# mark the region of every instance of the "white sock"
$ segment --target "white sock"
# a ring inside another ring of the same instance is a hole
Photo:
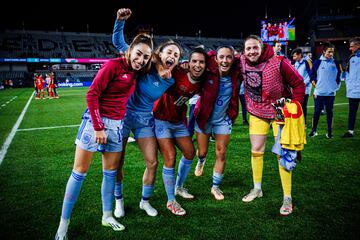
[[[112,211],[103,211],[103,216],[102,217],[103,219],[107,219],[108,217],[112,217]]]
[[[70,223],[70,219],[66,219],[68,220],[61,218],[57,232],[59,233],[63,233],[61,234],[64,235],[67,233],[69,224]]]
[[[254,188],[258,190],[261,190],[261,182],[259,183],[254,183]]]

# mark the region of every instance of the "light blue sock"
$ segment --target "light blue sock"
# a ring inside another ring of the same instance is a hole
[[[151,196],[152,196],[154,189],[154,185],[143,185],[142,190],[142,200],[144,201],[148,201]]]
[[[123,197],[123,183],[122,181],[120,182],[116,182],[115,185],[115,189],[114,193],[115,199],[122,199]]]
[[[213,172],[213,178],[212,176],[213,180],[213,186],[212,186],[213,188],[218,187],[219,187],[219,184],[220,186],[223,178],[223,174],[217,173],[218,172]]]
[[[178,172],[176,182],[176,187],[182,187],[187,177],[191,167],[192,161],[193,160],[189,160],[184,157],[182,157],[179,164],[178,168]]]
[[[168,168],[164,166],[163,167],[162,176],[164,184],[168,199],[168,201],[174,200],[175,198],[175,189],[174,178],[175,180],[174,173],[174,168]]]
[[[113,199],[115,186],[115,182],[117,173],[117,170],[111,170],[103,169],[103,177],[101,189],[102,203],[103,208],[103,212],[107,212],[112,211],[113,207]]]
[[[66,220],[70,219],[72,212],[74,206],[80,193],[81,187],[86,175],[86,173],[81,173],[75,170],[72,170],[71,176],[70,176],[66,186],[65,194],[62,209],[62,213],[61,218],[65,220]]]

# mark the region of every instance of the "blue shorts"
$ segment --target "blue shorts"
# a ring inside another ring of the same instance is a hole
[[[160,139],[161,138],[174,138],[190,136],[189,132],[186,126],[183,122],[177,123],[171,123],[167,121],[163,121],[161,120],[155,119],[155,132],[156,138]]]
[[[150,112],[136,112],[128,110],[127,110],[126,114],[124,118],[124,125],[122,131],[122,136],[125,138],[129,137],[131,131],[133,132],[135,139],[142,138],[155,137],[155,127],[153,114]]]
[[[226,134],[230,135],[232,130],[232,122],[230,118],[228,117],[227,117],[222,120],[222,121],[214,123],[210,122],[207,123],[205,128],[204,130],[200,129],[197,123],[197,121],[195,125],[195,131],[200,133],[207,134],[212,134],[210,133],[219,134]]]
[[[77,146],[87,151],[94,152],[98,151],[101,152],[122,152],[122,135],[121,133],[123,125],[123,120],[114,120],[104,117],[101,118],[104,125],[104,130],[107,137],[107,144],[100,144],[96,143],[95,134],[90,115],[87,109],[82,116],[82,122],[79,128],[75,143]]]

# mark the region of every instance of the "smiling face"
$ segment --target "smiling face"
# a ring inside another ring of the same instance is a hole
[[[135,45],[131,51],[130,54],[130,62],[132,69],[137,71],[141,69],[148,63],[151,58],[151,49],[148,45],[143,43],[138,43],[140,44]]]
[[[232,65],[234,61],[234,52],[230,48],[224,47],[222,48],[220,48],[217,52],[216,59],[218,66],[221,77],[228,74]]]
[[[205,56],[203,54],[195,52],[195,53],[192,54],[190,59],[189,66],[190,74],[193,79],[197,79],[198,78],[204,73],[206,64],[205,60]]]
[[[258,40],[251,38],[245,42],[245,46],[244,53],[245,57],[251,62],[257,62],[261,54],[262,49],[261,46],[260,42]]]
[[[180,56],[180,50],[176,45],[172,44],[163,48],[161,52],[160,51],[159,56],[161,60],[161,62],[165,69],[169,69],[172,70],[178,63]]]

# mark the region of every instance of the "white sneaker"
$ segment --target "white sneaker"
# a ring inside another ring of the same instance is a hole
[[[117,221],[111,216],[112,217],[102,218],[102,225],[106,227],[110,227],[115,231],[121,231],[125,229],[125,226],[120,223]]]
[[[193,199],[194,197],[193,195],[189,193],[187,189],[183,187],[177,187],[175,191],[175,195],[178,195],[186,199]]]
[[[124,201],[123,198],[121,199],[116,199],[115,204],[114,216],[118,218],[124,217],[125,215],[124,205]]]
[[[186,212],[176,200],[175,199],[171,201],[168,201],[167,204],[167,208],[175,215],[179,216],[183,216],[187,213]]]
[[[67,237],[67,233],[63,233],[57,232],[55,238],[55,240],[67,240],[68,238]]]
[[[129,143],[137,141],[132,137],[128,137],[127,143],[128,142]]]
[[[212,187],[211,190],[211,194],[213,194],[216,200],[224,200],[224,196],[223,193],[219,187]]]
[[[139,205],[140,209],[141,209],[145,210],[148,215],[153,217],[158,215],[158,213],[156,209],[152,207],[148,201],[145,201],[141,200]]]
[[[263,196],[263,193],[261,189],[257,189],[253,188],[255,189],[251,189],[250,193],[243,197],[242,200],[244,202],[250,202],[254,200],[255,198],[259,198]]]
[[[292,213],[293,210],[292,199],[291,197],[285,197],[283,200],[283,204],[280,209],[280,213],[282,216],[286,216]]]

